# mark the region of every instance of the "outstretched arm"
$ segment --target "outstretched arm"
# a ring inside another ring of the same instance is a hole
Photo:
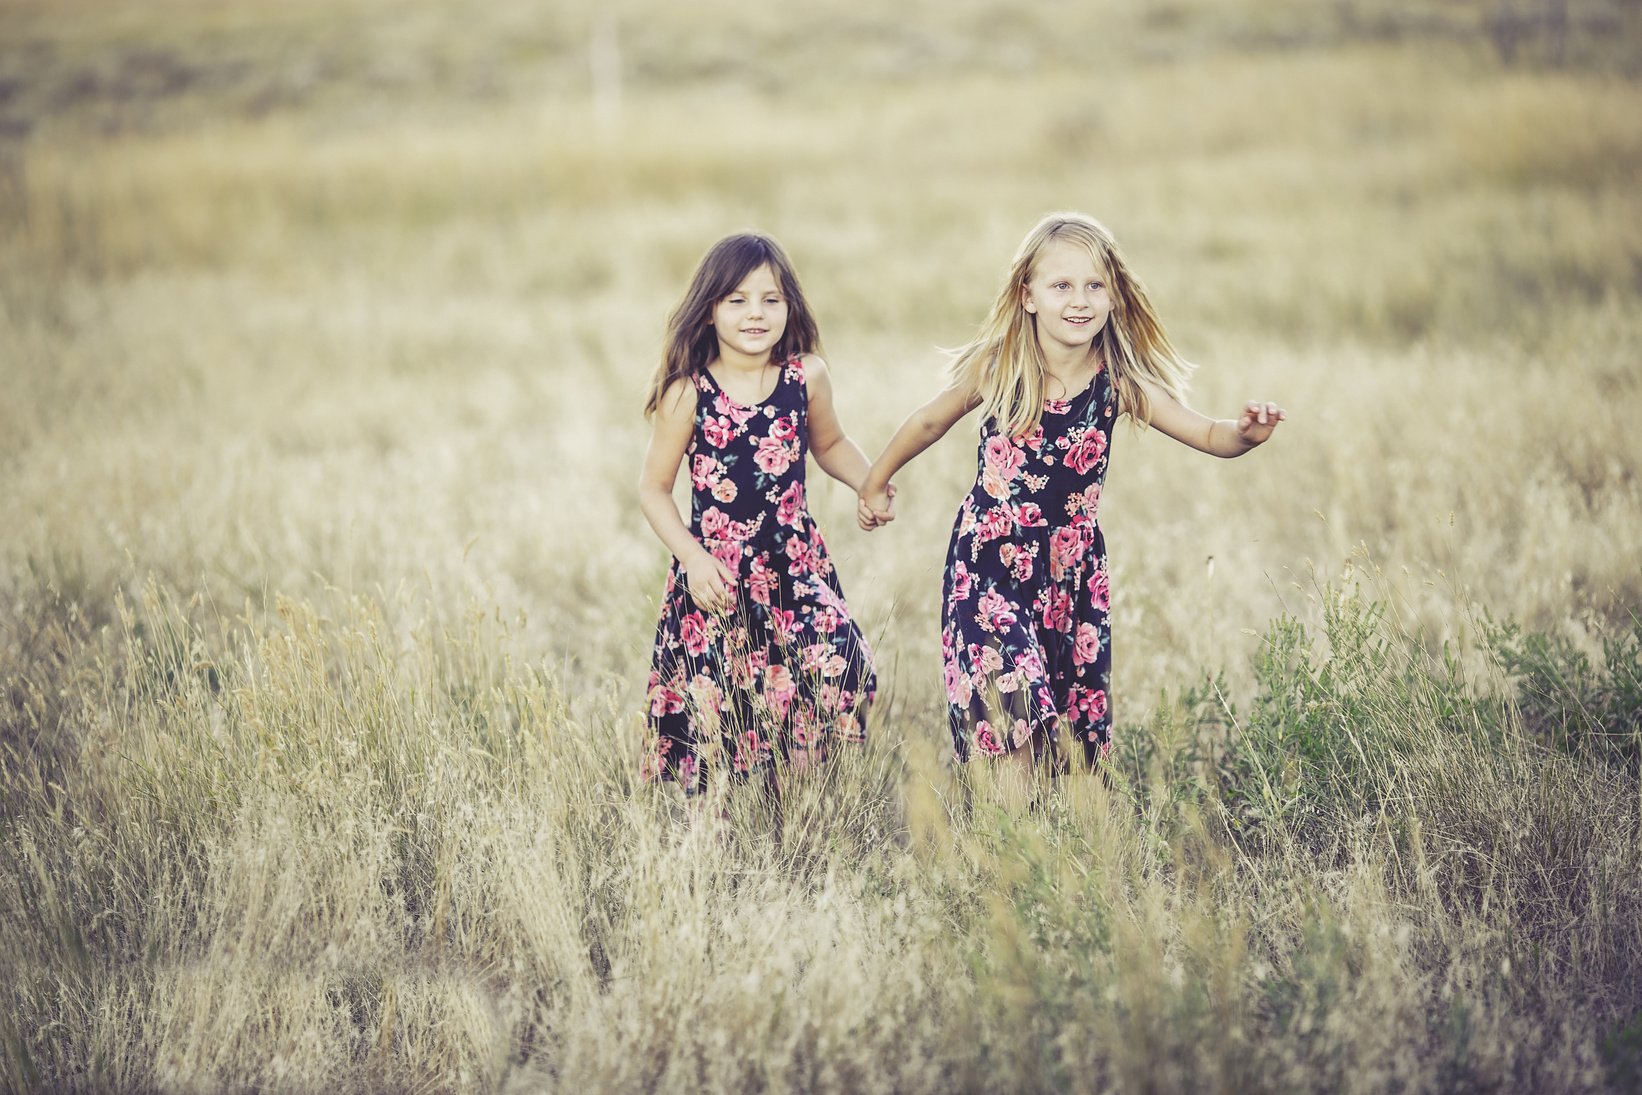
[[[950,387],[943,390],[908,416],[894,434],[870,469],[860,491],[860,511],[857,516],[862,528],[869,530],[894,517],[890,511],[891,479],[905,465],[939,439],[957,422],[980,403],[979,395],[971,390]]]
[[[859,493],[869,468],[869,462],[861,448],[844,431],[837,417],[829,368],[822,359],[814,355],[804,355],[805,376],[808,395],[808,414],[810,450],[818,466],[829,475]]]
[[[712,611],[727,611],[733,600],[734,575],[694,537],[682,519],[671,493],[694,428],[696,392],[687,380],[678,380],[665,392],[655,415],[653,429],[642,467],[639,483],[640,506],[653,530],[684,568],[689,592],[696,603]]]
[[[1224,458],[1240,456],[1268,440],[1280,422],[1286,419],[1286,412],[1274,403],[1248,400],[1238,419],[1212,419],[1182,404],[1160,388],[1146,380],[1139,380],[1150,401],[1151,418],[1150,424],[1164,434],[1199,451]]]

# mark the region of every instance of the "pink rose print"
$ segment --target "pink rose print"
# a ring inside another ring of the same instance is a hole
[[[1031,736],[1029,725],[1025,719],[1016,719],[1011,737],[1012,744],[1018,748],[1028,744]]]
[[[692,485],[695,490],[708,490],[722,477],[722,465],[710,455],[698,453],[691,458],[691,473]]]
[[[710,508],[702,515],[700,527],[702,536],[708,539],[719,539],[731,524],[730,517],[724,512],[715,506]]]
[[[796,414],[776,417],[770,426],[770,435],[783,442],[792,440],[797,436]]]
[[[783,494],[777,508],[777,519],[780,524],[789,527],[797,525],[804,511],[804,486],[798,482],[793,482]]]
[[[1046,629],[1064,632],[1069,630],[1071,602],[1070,595],[1063,590],[1051,590],[1046,597],[1043,606],[1042,622]]]
[[[651,690],[651,710],[653,715],[673,714],[682,711],[684,706],[684,698],[681,693],[664,685],[659,685]]]
[[[1109,577],[1104,569],[1096,572],[1091,585],[1091,595],[1093,607],[1103,612],[1110,610],[1110,588]]]
[[[976,532],[976,540],[982,544],[1006,535],[1011,531],[1013,523],[1012,518],[1007,509],[1000,507],[991,509],[980,519]]]
[[[1009,496],[1010,490],[1007,482],[996,469],[988,467],[983,470],[980,484],[987,494],[996,499],[1004,499]]]
[[[1097,515],[1102,492],[1102,484],[1097,482],[1089,485],[1081,495],[1081,508],[1089,517],[1093,518]]]
[[[945,687],[949,702],[966,707],[973,691],[969,679],[958,667],[955,661],[948,659],[943,666]]]
[[[753,557],[747,580],[749,594],[756,603],[769,606],[771,594],[778,586],[778,574],[768,566],[764,554]]]
[[[1091,429],[1081,439],[1071,446],[1064,459],[1067,466],[1078,475],[1085,475],[1098,463],[1106,448],[1107,439],[1099,430]]]
[[[979,620],[984,628],[992,630],[1013,625],[1017,619],[1010,601],[993,589],[982,596],[978,606]]]
[[[1050,537],[1050,575],[1052,581],[1061,581],[1069,570],[1082,556],[1086,548],[1086,543],[1078,528],[1070,526],[1065,526],[1055,530]]]
[[[1009,439],[1000,435],[995,435],[986,442],[984,453],[984,464],[1006,482],[1011,481],[1018,476],[1027,459],[1023,451],[1012,444]]]
[[[737,496],[738,490],[733,480],[727,479],[722,479],[712,486],[711,493],[716,500],[725,503],[733,502]]]
[[[1089,664],[1095,661],[1099,655],[1101,646],[1098,632],[1093,624],[1085,622],[1079,625],[1076,635],[1074,649],[1074,662],[1079,665]]]
[[[708,638],[705,618],[700,611],[694,611],[685,616],[681,622],[681,636],[686,652],[693,656],[700,656],[707,650]]]
[[[1043,668],[1041,660],[1035,650],[1027,649],[1016,655],[1015,662],[1016,669],[1029,681],[1035,681],[1043,676]]]
[[[738,426],[745,424],[757,412],[753,409],[745,407],[732,401],[725,393],[719,392],[715,399],[714,410],[720,415],[726,415]]]
[[[1000,652],[992,646],[976,646],[972,645],[970,649],[971,663],[976,666],[975,675],[977,679],[998,671],[1003,667],[1004,661]]]
[[[791,563],[791,570],[796,575],[800,575],[814,569],[814,559],[813,550],[808,542],[794,534],[788,539],[784,549]]]
[[[805,646],[802,653],[802,669],[807,673],[813,673],[819,671],[831,651],[829,646],[825,643],[817,642]]]
[[[793,462],[797,454],[791,446],[774,437],[766,436],[760,440],[754,459],[762,470],[768,475],[782,475]]]
[[[729,421],[721,417],[705,417],[702,423],[702,434],[712,447],[721,449],[729,445],[734,436],[734,430]]]
[[[997,739],[990,724],[985,720],[980,720],[976,723],[975,732],[975,741],[977,749],[984,755],[991,756],[999,756],[1005,752],[1005,748]]]
[[[769,666],[765,674],[763,696],[772,711],[778,719],[785,719],[792,700],[796,692],[796,684],[789,670],[783,665]]]
[[[1106,717],[1108,706],[1107,696],[1105,690],[1096,690],[1075,684],[1068,692],[1067,701],[1068,714],[1083,722],[1097,725]]]
[[[968,568],[964,562],[956,561],[953,568],[953,575],[948,600],[949,606],[968,599],[971,589],[971,576]]]

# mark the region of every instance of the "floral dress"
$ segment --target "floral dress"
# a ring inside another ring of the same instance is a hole
[[[977,481],[961,505],[948,553],[944,582],[942,648],[950,727],[958,759],[1000,755],[1036,741],[1064,768],[1076,740],[1091,767],[1109,750],[1110,592],[1105,546],[1097,517],[1116,409],[1116,396],[1106,368],[1084,390],[1070,399],[1046,401],[1040,426],[1028,437],[1013,439],[990,418],[981,427]]]
[[[749,407],[730,398],[704,369],[693,376],[697,394],[694,432],[686,457],[692,484],[691,532],[736,576],[735,607],[722,617],[697,606],[688,592],[686,573],[675,558],[667,578],[648,686],[650,742],[641,771],[646,779],[676,780],[692,795],[704,788],[708,770],[723,759],[738,776],[767,768],[775,757],[822,759],[831,740],[864,741],[866,715],[876,689],[871,652],[848,609],[822,537],[807,508],[805,486],[808,399],[802,358],[787,359],[775,390],[763,403]]]

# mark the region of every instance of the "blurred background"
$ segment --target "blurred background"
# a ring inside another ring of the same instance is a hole
[[[1044,211],[1079,208],[1112,227],[1186,356],[1200,363],[1193,403],[1222,416],[1251,396],[1281,401],[1293,416],[1271,448],[1227,466],[1126,429],[1119,434],[1105,521],[1116,570],[1119,691],[1141,698],[1248,648],[1248,633],[1348,570],[1376,572],[1421,624],[1441,633],[1462,602],[1572,630],[1635,610],[1642,584],[1627,545],[1642,539],[1636,404],[1642,280],[1642,7],[1624,0],[1229,0],[1052,6],[986,2],[794,5],[147,0],[7,0],[0,8],[0,580],[13,622],[46,617],[62,594],[93,607],[150,577],[227,615],[331,588],[411,598],[437,614],[492,610],[523,622],[532,650],[587,684],[641,678],[666,555],[637,513],[633,483],[647,432],[638,410],[668,312],[699,255],[721,234],[756,226],[786,243],[818,313],[847,428],[871,454],[938,383],[939,347],[961,343],[982,318],[1016,242]],[[935,718],[935,601],[950,518],[972,472],[972,421],[903,475],[900,522],[870,541],[852,527],[847,492],[829,481],[814,491],[849,594],[893,660],[910,703]]]
[[[786,4],[388,0],[0,0],[0,937],[0,1086],[12,1090],[1634,1090],[1642,1074],[1642,862],[1637,827],[1642,671],[1642,5],[1634,0],[1189,0],[1032,5],[976,0]],[[734,795],[724,824],[638,787],[645,678],[667,556],[636,509],[643,398],[669,311],[714,239],[753,226],[784,241],[818,315],[844,427],[874,454],[984,316],[1019,238],[1052,209],[1084,210],[1112,228],[1185,356],[1200,364],[1190,399],[1215,416],[1270,398],[1291,414],[1268,447],[1228,464],[1119,426],[1102,515],[1113,567],[1115,763],[1009,816],[952,778],[937,654],[939,580],[954,511],[975,472],[972,418],[902,473],[896,523],[863,535],[847,490],[812,472],[812,500],[884,681],[871,739],[772,803]]]

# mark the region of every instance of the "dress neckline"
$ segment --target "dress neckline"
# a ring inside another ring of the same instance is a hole
[[[773,361],[769,363],[778,369],[777,382],[766,396],[756,403],[750,404],[742,402],[729,394],[705,366],[701,367],[701,373],[721,396],[737,407],[754,411],[762,409],[773,401],[787,380],[787,373],[792,361],[791,357],[779,363]]]
[[[1100,378],[1108,372],[1104,363],[1091,377],[1087,383],[1076,392],[1072,393],[1061,399],[1044,399],[1044,410],[1057,414],[1066,413],[1074,403],[1088,394],[1094,389]]]

